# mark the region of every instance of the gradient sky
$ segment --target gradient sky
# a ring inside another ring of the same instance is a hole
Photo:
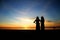
[[[44,16],[45,20],[46,20],[45,24],[47,25],[45,26],[60,26],[60,1],[58,0],[0,0],[0,23],[1,27],[5,26],[9,27],[13,27],[11,26],[16,27],[29,27],[30,26],[31,27],[36,25],[32,22],[34,21],[36,16],[40,16],[38,17]]]

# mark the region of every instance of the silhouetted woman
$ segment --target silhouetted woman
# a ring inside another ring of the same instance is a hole
[[[43,16],[41,16],[41,30],[44,30],[44,21],[45,21]]]
[[[36,23],[36,30],[40,30],[40,22],[39,24],[40,20],[38,16],[37,16],[35,21],[33,22]]]

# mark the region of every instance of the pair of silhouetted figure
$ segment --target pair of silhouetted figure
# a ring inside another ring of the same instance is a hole
[[[41,21],[37,15],[35,22],[34,20],[34,23],[36,23],[36,30],[40,30],[40,22],[41,24],[41,30],[44,30],[44,18],[45,17],[41,16]]]

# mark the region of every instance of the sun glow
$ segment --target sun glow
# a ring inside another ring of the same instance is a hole
[[[21,22],[20,23],[22,27],[26,28],[31,26],[32,23],[33,25],[33,20],[28,18],[21,18],[17,20],[21,20]]]

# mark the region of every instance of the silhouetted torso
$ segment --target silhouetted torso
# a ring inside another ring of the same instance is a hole
[[[44,30],[44,17],[42,15],[41,20],[41,30]]]
[[[38,16],[34,22],[35,23],[36,21],[36,30],[40,30],[40,22],[39,24],[40,20]]]

